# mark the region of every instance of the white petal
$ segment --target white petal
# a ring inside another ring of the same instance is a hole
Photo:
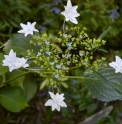
[[[21,29],[23,30],[19,30],[18,33],[25,33],[25,30]]]
[[[73,6],[72,9],[73,11],[77,11],[75,10],[79,7],[77,5],[75,6]]]
[[[25,38],[28,34],[28,33],[27,31],[25,34]]]
[[[58,104],[56,108],[59,112],[60,110],[60,106]]]
[[[32,23],[33,27],[35,26],[36,22],[34,22]]]
[[[9,53],[9,56],[12,57],[16,57],[16,53],[13,52],[13,49],[11,49]]]
[[[72,17],[77,17],[81,15],[78,13],[72,13]]]
[[[57,104],[60,105],[62,107],[67,107],[66,103],[63,101]]]
[[[121,67],[122,65],[122,59],[118,56],[116,56],[116,61]]]
[[[51,100],[50,98],[45,104],[45,106],[52,106],[53,102],[52,98]]]
[[[26,28],[26,25],[22,23],[20,23],[20,25],[23,29]]]
[[[52,105],[52,111],[56,109],[57,108],[57,104],[53,102]]]
[[[77,18],[70,18],[70,21],[73,23],[78,24],[77,20],[75,19]]]
[[[30,65],[28,64],[24,64],[23,67],[24,68],[28,67]]]
[[[13,66],[12,66],[10,67],[9,68],[10,73],[11,72],[15,69],[17,69]]]
[[[116,73],[120,72],[120,69],[116,69],[115,72]]]
[[[28,31],[28,35],[29,34],[33,35],[33,31]]]
[[[33,29],[33,31],[38,32],[39,32],[37,29]]]
[[[110,65],[110,66],[114,68],[114,69],[119,68],[119,67],[118,63],[114,62],[112,62],[108,64]]]
[[[49,93],[51,98],[54,99],[55,97],[54,93],[50,92],[47,93]]]
[[[72,7],[72,4],[70,0],[68,0],[67,3],[67,8],[65,9],[70,9],[68,8]]]

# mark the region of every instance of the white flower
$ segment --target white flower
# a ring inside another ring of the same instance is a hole
[[[68,70],[67,69],[64,65],[63,68],[64,70]]]
[[[59,69],[61,68],[61,65],[57,65],[56,68]]]
[[[84,54],[80,52],[79,54],[81,57],[85,55]]]
[[[83,38],[82,34],[81,36],[80,34],[79,38]]]
[[[46,54],[50,56],[52,52],[46,52]]]
[[[66,38],[67,36],[67,34],[63,34],[63,37]]]
[[[3,62],[3,66],[8,66],[9,68],[9,70],[10,72],[15,69],[15,62],[16,62],[18,58],[16,57],[16,53],[14,53],[12,49],[11,49],[9,53],[9,55],[4,55],[5,59],[1,62]]]
[[[9,68],[10,73],[11,72],[15,69],[23,67],[24,68],[29,66],[27,63],[26,65],[27,59],[16,57],[16,53],[14,53],[12,49],[11,49],[9,53],[9,55],[4,55],[5,59],[1,62],[3,62],[3,66],[8,66]]]
[[[63,54],[62,53],[62,58],[65,58],[67,56]]]
[[[50,62],[50,65],[54,65],[54,62]]]
[[[49,92],[50,96],[52,99],[49,99],[45,104],[45,106],[52,106],[52,111],[56,109],[59,111],[60,111],[60,107],[67,107],[66,103],[62,100],[66,99],[63,97],[65,95],[63,94],[56,93],[56,95],[51,92]]]
[[[29,34],[33,35],[34,30],[36,32],[38,32],[37,28],[36,30],[35,27],[36,22],[33,22],[32,24],[29,22],[27,22],[27,25],[26,25],[22,23],[20,23],[20,25],[23,29],[18,31],[18,33],[24,33],[25,37]]]
[[[57,74],[56,73],[55,78],[59,78],[59,75]]]
[[[18,69],[16,68],[21,68],[21,67],[25,68],[29,66],[29,64],[26,64],[27,60],[28,59],[22,58],[18,58],[16,62],[15,63],[15,68]]]
[[[46,41],[45,44],[48,45],[51,43],[48,41]]]
[[[76,17],[77,17],[81,14],[77,13],[76,8],[77,10],[78,6],[72,6],[71,1],[69,0],[67,2],[67,6],[64,6],[65,9],[66,10],[60,13],[65,16],[66,21],[70,21],[69,20],[73,23],[77,24],[78,23],[76,19]]]
[[[62,54],[62,58],[67,58],[67,59],[71,57],[72,55],[73,54],[68,54],[66,55]]]
[[[118,72],[122,73],[122,59],[118,56],[116,56],[116,62],[112,62],[108,64],[115,69],[115,73],[119,73]]]
[[[76,38],[71,38],[72,41],[76,40],[74,39]]]
[[[38,51],[37,56],[41,56],[41,53],[39,52]]]
[[[73,49],[72,48],[72,42],[70,42],[65,45],[67,45],[69,50]]]

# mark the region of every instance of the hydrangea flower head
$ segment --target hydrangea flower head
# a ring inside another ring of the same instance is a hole
[[[81,14],[77,13],[76,8],[77,10],[78,6],[72,6],[72,4],[70,0],[67,1],[67,6],[64,6],[65,9],[66,10],[60,13],[65,16],[66,21],[70,21],[69,20],[73,23],[78,24],[77,19],[76,21],[76,17],[77,17]]]
[[[64,98],[64,94],[62,94],[56,93],[56,95],[51,92],[49,92],[51,99],[48,100],[45,104],[45,106],[52,106],[52,111],[56,109],[59,111],[60,111],[60,107],[67,107],[66,103],[62,100],[66,99]]]
[[[118,72],[122,73],[122,59],[118,56],[116,56],[116,62],[112,62],[108,64],[115,69],[115,73],[119,73]]]
[[[38,32],[37,28],[36,30],[35,27],[36,22],[33,22],[32,24],[29,22],[27,22],[27,25],[26,25],[22,23],[20,23],[20,25],[23,29],[18,31],[18,33],[24,33],[25,37],[29,34],[33,35],[34,30],[36,32]]]

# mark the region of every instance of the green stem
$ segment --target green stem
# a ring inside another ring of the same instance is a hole
[[[4,83],[6,79],[5,78],[5,74],[3,74],[3,81]]]
[[[82,66],[77,66],[73,67],[67,69],[69,70],[81,67]]]
[[[4,83],[6,83],[16,79],[17,78],[29,73],[31,73],[31,72],[26,72],[21,74],[20,74],[8,80],[3,82]],[[33,73],[35,72],[32,72],[32,74]]]
[[[65,30],[65,20],[64,18],[63,27],[63,33]]]
[[[95,78],[92,78],[79,76],[65,76],[62,78],[67,78],[74,79],[72,78],[84,79],[97,80],[99,79]]]

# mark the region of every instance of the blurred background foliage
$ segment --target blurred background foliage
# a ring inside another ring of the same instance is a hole
[[[60,113],[55,111],[53,113],[50,108],[44,106],[45,101],[46,103],[47,97],[48,87],[41,86],[41,90],[35,94],[34,98],[29,102],[30,107],[26,108],[26,109],[19,113],[12,113],[8,111],[1,107],[0,110],[0,124],[77,124],[102,109],[107,105],[113,105],[114,108],[110,115],[104,118],[95,124],[122,124],[122,101],[115,101],[110,103],[106,103],[96,100],[91,94],[80,80],[69,80],[63,84],[62,91],[65,95],[66,99],[65,101],[69,107],[65,109],[63,108]],[[36,27],[41,32],[45,32],[49,33],[53,35],[57,35],[62,28],[63,23],[64,19],[63,15],[61,15],[61,11],[64,11],[64,6],[67,2],[67,0],[43,0],[45,1],[37,0],[0,0],[0,45],[2,45],[14,34],[21,29],[20,24],[21,23],[33,22],[37,22]],[[72,0],[73,6],[78,4],[78,13],[80,13],[80,17],[78,17],[78,25],[80,28],[87,27],[87,32],[91,38],[96,38],[109,27],[111,27],[111,29],[104,39],[104,40],[108,41],[107,42],[104,48],[108,51],[108,54],[105,53],[104,56],[106,56],[108,61],[112,61],[115,55],[122,57],[122,49],[121,51],[122,45],[122,27],[121,29],[122,23],[122,0]],[[81,69],[77,69],[70,73],[73,75],[81,75],[82,71]],[[42,80],[36,75],[31,75],[31,79],[37,77],[35,81],[42,84]],[[71,26],[75,26],[70,22],[66,22],[66,25]],[[95,56],[100,56],[101,53],[99,53]]]

